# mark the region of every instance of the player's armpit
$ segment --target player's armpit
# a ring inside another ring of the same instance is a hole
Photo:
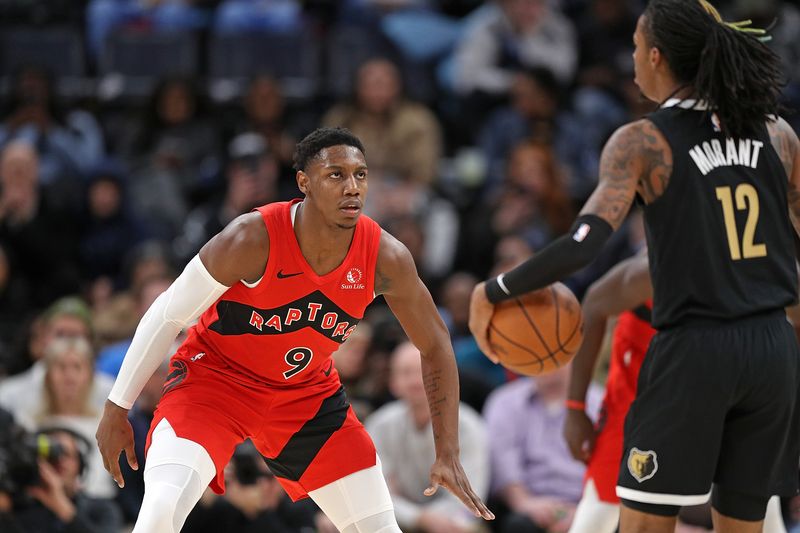
[[[599,178],[599,184],[581,211],[581,215],[593,214],[605,220],[616,230],[623,222],[632,204],[642,178],[648,165],[644,158],[649,154],[659,152],[656,148],[658,141],[654,131],[655,127],[649,121],[641,120],[621,127],[615,132],[606,144],[601,155]],[[662,165],[666,163],[663,158],[655,161],[654,176],[664,176]],[[647,190],[657,188],[649,180],[642,180],[643,195],[648,195]]]
[[[203,264],[215,280],[222,284],[230,287],[241,280],[256,282],[262,277],[266,268],[269,251],[269,235],[260,212],[252,212],[240,216],[235,219],[218,234],[208,241],[199,252]]]

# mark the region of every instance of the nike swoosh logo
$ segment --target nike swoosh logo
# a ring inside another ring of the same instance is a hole
[[[288,278],[296,276],[303,274],[302,270],[301,272],[285,274],[284,274],[281,269],[277,274],[277,278],[282,279]]]
[[[323,374],[327,377],[329,376],[332,370],[333,363],[331,360],[329,363],[328,369],[325,371],[323,371]]]

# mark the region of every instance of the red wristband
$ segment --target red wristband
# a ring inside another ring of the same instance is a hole
[[[583,401],[578,401],[569,399],[565,401],[565,405],[567,409],[575,410],[580,411],[586,411],[586,403]]]

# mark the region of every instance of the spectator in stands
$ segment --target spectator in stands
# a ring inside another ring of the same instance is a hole
[[[225,173],[227,186],[224,195],[213,199],[192,211],[184,223],[182,231],[174,243],[175,256],[184,263],[189,261],[211,237],[217,234],[232,220],[258,206],[277,200],[278,192],[277,188],[278,172],[277,163],[265,139],[257,133],[242,133],[230,142],[228,151],[229,161]]]
[[[568,230],[574,215],[573,205],[568,196],[564,174],[550,146],[540,144],[526,139],[514,147],[510,153],[506,169],[506,178],[494,199],[480,207],[478,212],[468,221],[473,253],[489,256],[497,243],[503,236],[516,235],[523,236],[534,249],[544,246],[554,237]]]
[[[477,519],[465,511],[462,504],[450,494],[442,491],[428,497],[424,493],[429,484],[429,464],[435,455],[433,438],[430,431],[430,414],[423,381],[420,354],[417,348],[407,342],[397,347],[392,356],[390,384],[391,390],[398,400],[381,407],[368,418],[365,425],[375,443],[390,490],[398,523],[403,530],[418,530],[428,533],[464,533],[476,530]],[[488,463],[487,434],[481,416],[462,403],[459,412],[459,435],[461,461],[477,495],[485,497],[488,490]]]
[[[527,68],[544,67],[552,71],[561,85],[570,85],[578,62],[577,39],[572,23],[545,0],[498,0],[487,3],[471,16],[467,27],[455,52],[455,88],[457,93],[465,96],[478,92],[497,97],[507,94],[511,88],[515,72]]]
[[[122,262],[128,250],[147,238],[147,231],[143,222],[131,212],[126,200],[125,189],[127,185],[124,169],[118,163],[109,160],[92,170],[86,195],[86,208],[82,223],[80,245],[81,276],[91,282],[103,277],[115,287],[121,286]]]
[[[159,295],[166,291],[174,280],[174,278],[163,276],[156,276],[144,281],[136,294],[136,317],[137,324]],[[102,348],[97,357],[96,370],[112,378],[116,378],[125,355],[132,341],[132,334],[128,338]]]
[[[511,88],[509,105],[501,108],[491,114],[479,134],[478,143],[488,160],[489,166],[486,190],[488,194],[496,193],[506,171],[506,162],[513,147],[526,139],[534,139],[538,142],[552,145],[558,159],[569,171],[570,182],[569,193],[573,198],[580,199],[593,189],[596,182],[599,157],[599,140],[595,144],[587,134],[584,122],[572,112],[562,109],[560,104],[561,88],[550,71],[543,68],[533,68],[519,72],[514,76]]]
[[[153,93],[144,115],[127,147],[127,156],[132,160],[148,161],[161,172],[168,174],[179,184],[183,198],[193,202],[205,198],[212,188],[220,168],[220,140],[216,126],[207,118],[204,102],[194,80],[189,78],[173,77],[162,80]]]
[[[425,107],[404,99],[401,76],[397,66],[387,59],[373,59],[364,63],[357,71],[354,96],[351,101],[337,104],[324,116],[322,122],[324,126],[339,126],[348,128],[361,139],[370,158],[370,188],[393,181],[405,184],[417,184],[427,188],[435,181],[442,150],[441,132],[439,122],[433,113]],[[373,198],[377,197],[373,191]]]
[[[137,309],[138,302],[144,286],[150,279],[167,278],[174,278],[173,259],[170,247],[161,241],[150,240],[137,245],[126,254],[123,261],[123,289],[116,291],[110,284],[104,287],[97,283],[93,286],[92,303],[92,319],[98,345],[105,346],[132,337],[138,323],[139,313]]]
[[[80,435],[66,428],[51,428],[41,432],[58,444],[63,452],[50,463],[40,459],[39,468],[40,483],[27,489],[28,494],[32,497],[33,503],[13,510],[0,525],[5,533],[59,533],[63,532],[80,533],[119,533],[122,523],[120,511],[112,500],[90,496],[82,487],[88,459],[94,446]]]
[[[565,406],[570,367],[567,365],[553,372],[532,378],[522,378],[500,387],[489,397],[484,412],[489,434],[493,492],[499,500],[510,509],[511,514],[500,524],[502,533],[565,533],[569,528],[576,505],[581,495],[585,466],[573,459],[562,436],[562,429],[566,414]],[[592,384],[587,399],[591,412],[596,413],[602,396],[602,389]]]
[[[629,73],[632,69],[632,57],[633,47],[631,36],[636,27],[637,15],[630,0],[592,0],[578,23],[578,31],[580,51],[578,82],[581,86],[589,86],[599,88],[613,94],[618,93],[618,80],[623,73]]]
[[[81,337],[56,338],[46,346],[44,356],[45,374],[41,388],[25,391],[29,402],[14,413],[18,422],[31,428],[63,427],[78,433],[88,442],[92,442],[102,412],[97,401],[98,396],[106,396],[110,390],[102,383],[95,383],[94,352],[88,340]],[[86,494],[102,498],[111,498],[115,495],[117,487],[104,470],[102,456],[96,446],[91,446],[91,452],[87,455]]]
[[[13,413],[20,423],[25,423],[30,427],[34,426],[37,413],[45,408],[40,398],[36,397],[35,391],[43,391],[45,386],[45,377],[47,372],[46,355],[49,346],[59,339],[80,338],[89,342],[92,337],[91,313],[87,305],[77,297],[66,297],[56,301],[44,312],[40,319],[33,324],[37,326],[33,334],[29,355],[35,359],[31,367],[23,372],[0,381],[0,406]],[[112,379],[102,376],[96,376],[94,387],[91,391],[90,400],[95,409],[101,411],[113,383]]]
[[[291,195],[296,192],[295,172],[293,166],[294,149],[297,141],[314,128],[315,121],[304,112],[289,114],[282,89],[276,80],[266,75],[258,75],[251,81],[243,98],[244,119],[238,124],[236,133],[254,132],[263,136],[279,164],[279,180],[283,189],[291,187]],[[282,197],[287,195],[282,192]]]
[[[50,200],[58,200],[73,208],[82,190],[81,177],[103,157],[104,143],[102,133],[98,123],[90,113],[76,109],[65,111],[60,104],[54,91],[52,76],[44,70],[31,66],[23,68],[13,79],[10,98],[0,116],[0,147],[14,140],[24,140],[34,147],[40,159],[39,172],[41,185],[54,192]]]
[[[5,244],[12,269],[23,275],[31,290],[31,302],[34,308],[41,309],[60,296],[74,292],[78,289],[77,240],[67,214],[52,207],[50,201],[42,193],[39,183],[39,160],[34,147],[24,141],[19,140],[6,145],[0,154],[0,241]]]

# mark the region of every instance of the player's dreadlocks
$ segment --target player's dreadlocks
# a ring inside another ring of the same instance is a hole
[[[317,129],[308,135],[297,144],[293,157],[293,161],[295,170],[305,170],[307,164],[317,156],[321,150],[332,146],[341,145],[345,145],[355,147],[365,154],[365,150],[360,140],[347,129],[339,127],[335,128],[324,127]]]
[[[681,83],[693,87],[695,98],[706,101],[719,118],[723,130],[727,135],[742,136],[753,133],[756,127],[778,114],[780,107],[779,101],[783,80],[778,56],[762,42],[769,39],[764,30],[750,27],[751,21],[730,23],[723,21],[716,9],[705,0],[651,0],[645,11],[645,34],[650,46],[658,48],[665,57],[673,73]]]

